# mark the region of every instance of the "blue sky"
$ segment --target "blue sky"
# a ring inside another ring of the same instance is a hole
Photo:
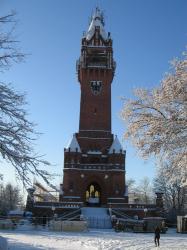
[[[63,150],[72,134],[78,131],[79,117],[80,89],[76,74],[75,64],[80,54],[80,43],[83,31],[87,30],[91,13],[97,4],[105,12],[106,31],[110,31],[114,44],[114,56],[117,63],[116,73],[112,86],[112,130],[121,140],[125,129],[124,125],[118,116],[123,104],[119,97],[131,97],[133,87],[144,87],[148,88],[158,85],[164,74],[169,68],[169,61],[176,56],[180,56],[187,43],[187,1],[183,0],[103,0],[99,1],[89,0],[32,0],[28,1],[22,0],[0,0],[0,15],[5,15],[12,10],[16,10],[19,21],[15,32],[20,42],[20,46],[24,52],[29,54],[24,63],[15,65],[8,71],[0,75],[0,81],[11,82],[18,91],[27,93],[29,119],[37,123],[37,131],[43,133],[36,144],[36,151],[45,155],[48,160],[56,165],[50,168],[60,175],[54,182],[58,183],[62,180],[63,157]],[[138,157],[135,150],[127,141],[123,141],[124,147],[127,151],[126,169],[128,178],[140,179],[145,176],[153,178],[155,173],[154,163],[153,159],[146,162]],[[4,173],[5,181],[12,181],[15,177],[11,167],[1,162],[0,171]]]

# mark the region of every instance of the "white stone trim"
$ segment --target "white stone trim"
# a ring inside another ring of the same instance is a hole
[[[113,166],[111,165],[120,166],[124,166],[124,164],[119,164],[115,163],[117,164],[107,163],[102,163],[104,164],[100,163],[74,163],[76,164],[69,163],[65,163],[66,165],[71,164],[72,165],[76,165],[91,166],[96,166],[94,165],[101,166]]]
[[[74,205],[74,203],[78,204],[82,204],[84,202],[73,202],[75,201],[68,202],[64,201],[63,203],[67,204],[65,203],[72,204],[73,203]],[[57,208],[59,207],[57,206],[56,206]]]
[[[78,196],[63,196],[63,198],[74,198],[78,199],[82,197]]]
[[[87,154],[101,155],[103,153],[100,151],[93,151],[89,150],[88,152],[87,150]]]
[[[119,203],[111,202],[106,203],[110,205],[111,204],[116,204],[120,205],[123,204],[121,205],[128,204],[128,203],[123,202],[125,203]],[[123,208],[126,209],[128,208]]]
[[[115,198],[110,197],[106,199],[126,199],[124,198],[119,198],[113,197]]]
[[[84,171],[90,171],[105,172],[125,172],[125,170],[119,169],[83,169],[77,168],[79,169],[75,168],[64,168],[64,170],[69,170]]]
[[[86,139],[95,139],[93,140],[98,139],[100,140],[103,139],[101,140],[105,139],[109,140],[110,139],[111,141],[111,138],[100,138],[86,137],[79,137],[77,138]]]
[[[111,131],[109,130],[79,130],[81,131],[85,132],[84,131],[97,132],[110,132],[111,134]]]
[[[66,205],[67,202],[66,201],[64,205],[54,207],[56,208],[54,209],[59,208],[67,208],[70,209],[68,208],[72,209],[79,208],[79,205],[77,204],[78,205],[70,206],[71,205]],[[37,205],[33,207],[40,208],[51,208],[51,206],[40,206]],[[69,203],[73,205],[74,203],[78,203],[78,202],[73,202],[73,204],[72,203],[72,202]],[[83,202],[80,202],[79,204],[83,204]]]

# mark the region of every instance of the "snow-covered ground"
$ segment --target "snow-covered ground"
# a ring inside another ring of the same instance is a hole
[[[44,229],[40,229],[34,230],[27,227],[21,227],[15,230],[1,230],[0,235],[7,238],[9,247],[9,250],[76,250],[132,250],[150,250],[156,248],[154,244],[153,237],[154,237],[152,233],[117,233],[112,230],[106,230],[92,229],[87,232],[80,233],[58,232],[51,232]],[[160,249],[165,250],[187,250],[187,234],[177,234],[174,229],[170,229],[166,234],[161,234]]]
[[[8,248],[7,240],[3,237],[0,236],[0,250],[7,250]]]

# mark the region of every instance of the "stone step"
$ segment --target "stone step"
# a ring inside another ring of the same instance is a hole
[[[108,209],[107,208],[89,207],[85,207],[81,208],[81,215],[86,219],[88,223],[88,227],[93,228],[97,228],[102,229],[106,228],[107,229],[112,228],[111,221],[111,219],[108,213]]]

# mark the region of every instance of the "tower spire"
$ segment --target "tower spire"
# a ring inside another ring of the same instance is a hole
[[[100,7],[96,7],[96,8],[92,15],[90,24],[87,32],[86,37],[87,40],[91,40],[91,39],[93,36],[95,32],[97,26],[100,30],[100,34],[105,41],[107,39],[107,35],[104,28],[105,23],[104,22],[104,17],[103,12],[98,8]]]

